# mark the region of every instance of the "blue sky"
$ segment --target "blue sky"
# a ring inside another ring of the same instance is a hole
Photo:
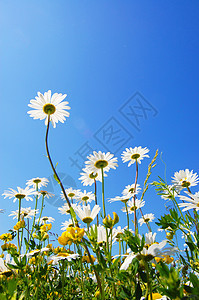
[[[198,123],[199,41],[198,1],[118,1],[63,1],[20,1],[0,1],[0,36],[1,40],[0,55],[1,59],[0,82],[1,115],[0,122],[1,131],[0,136],[1,144],[0,153],[1,165],[0,178],[1,182],[0,195],[8,188],[25,187],[26,180],[37,176],[51,178],[52,174],[45,152],[44,138],[46,129],[43,121],[34,120],[27,115],[29,101],[35,97],[38,91],[42,93],[50,89],[54,92],[66,93],[71,109],[71,115],[64,124],[59,123],[56,129],[50,128],[49,142],[53,161],[58,164],[57,170],[61,173],[67,187],[71,185],[84,189],[78,179],[80,170],[72,164],[71,159],[77,159],[82,162],[78,152],[86,142],[92,149],[112,152],[118,157],[119,167],[115,170],[110,171],[105,188],[107,198],[119,195],[125,186],[134,182],[135,166],[129,168],[121,160],[121,153],[126,147],[145,146],[150,149],[151,159],[158,148],[167,166],[167,178],[168,184],[175,171],[187,168],[198,173]],[[151,189],[145,197],[146,205],[143,213],[155,213],[156,219],[165,211],[164,202]],[[0,208],[5,209],[5,213],[1,215],[1,234],[16,224],[8,215],[11,210],[17,210],[17,205],[10,200],[1,198]],[[57,212],[58,198],[46,203],[45,214],[55,217],[54,231],[60,232],[60,224],[66,219]],[[137,107],[138,122],[124,110],[131,105],[135,107],[139,103],[145,106],[145,114]],[[158,164],[150,181],[164,176],[164,164],[158,158]],[[140,167],[138,182],[142,185],[150,159],[145,159]],[[108,128],[118,132],[115,136],[117,144],[108,135],[102,136]],[[119,211],[122,206],[119,202],[115,205],[107,204],[108,212]],[[48,188],[58,196],[60,192],[53,182]],[[121,223],[125,224],[125,216],[120,213]],[[31,202],[23,205],[30,206]]]

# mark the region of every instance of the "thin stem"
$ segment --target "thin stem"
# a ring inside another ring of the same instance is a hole
[[[136,234],[137,229],[137,225],[136,210],[135,202],[136,198],[136,188],[138,176],[138,163],[136,159],[136,175],[134,187],[134,194],[133,198],[134,202],[134,220],[135,234]]]
[[[44,205],[44,199],[45,195],[42,195],[42,202],[40,214],[39,218],[38,223],[39,224],[41,218]]]
[[[95,178],[94,180],[95,190],[94,195],[95,193],[95,203],[97,206],[97,186]],[[97,214],[97,226],[99,226],[99,218]]]
[[[50,115],[48,115],[48,120],[46,133],[45,142],[47,154],[47,156],[49,160],[50,164],[57,179],[59,183],[62,190],[64,196],[66,200],[69,207],[71,207],[71,204],[67,195],[64,188],[62,183],[56,171],[51,158],[48,146],[48,137],[49,129],[50,119]]]
[[[103,167],[101,168],[102,176],[102,195],[103,209],[103,214],[104,214],[103,218],[107,217],[106,216],[105,206],[104,193],[104,176]]]

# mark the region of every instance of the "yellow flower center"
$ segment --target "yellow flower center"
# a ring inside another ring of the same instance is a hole
[[[82,219],[83,222],[87,224],[89,224],[94,220],[90,217],[86,217]]]
[[[71,192],[72,193],[68,193],[68,196],[71,198],[75,196],[75,194]]]
[[[95,167],[99,169],[104,168],[107,166],[108,166],[108,162],[105,160],[99,160],[97,161],[96,161],[94,165],[95,165]]]
[[[44,113],[46,113],[48,115],[54,114],[56,110],[56,108],[53,104],[49,103],[48,103],[44,105],[43,108]]]
[[[95,179],[98,175],[97,172],[94,176],[94,173],[90,173],[92,174],[89,174],[89,176],[91,179]]]
[[[19,199],[21,199],[25,198],[25,195],[23,194],[15,194],[15,197]]]
[[[32,181],[37,184],[41,182],[41,180],[40,179],[36,179]]]
[[[132,155],[131,158],[132,159],[133,159],[137,160],[140,156],[140,154],[136,153]]]
[[[83,196],[82,199],[84,201],[86,201],[90,198],[87,196]]]

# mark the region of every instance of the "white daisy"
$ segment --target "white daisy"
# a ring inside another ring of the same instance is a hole
[[[180,172],[175,172],[174,175],[172,182],[175,184],[173,185],[179,187],[183,188],[187,187],[196,186],[198,184],[199,180],[197,173],[193,173],[193,169],[192,171],[190,171],[187,169],[183,170],[178,171]]]
[[[132,200],[129,200],[127,204],[128,212],[130,214],[134,213],[134,210],[138,210],[139,209],[145,205],[145,201],[143,200],[141,200],[135,199],[135,207],[134,204],[134,199],[130,199]],[[123,207],[122,210],[124,212],[126,212],[126,207]]]
[[[87,205],[85,207],[85,205],[82,207],[78,206],[74,206],[74,210],[82,221],[87,224],[90,224],[94,219],[96,217],[100,210],[101,209],[99,205],[95,205],[92,210],[92,212],[89,204]]]
[[[85,189],[84,192],[79,192],[79,195],[77,199],[79,202],[80,203],[84,204],[89,202],[89,203],[93,201],[94,199],[95,201],[95,195],[91,192],[87,192]]]
[[[20,213],[20,218],[27,218],[32,219],[30,218],[39,212],[39,209],[35,210],[36,209],[31,209],[31,207],[27,208],[21,208]],[[17,211],[12,211],[12,213],[8,216],[13,216],[13,219],[17,219],[18,218],[19,210],[15,210]]]
[[[4,198],[6,198],[8,197],[9,199],[14,198],[13,202],[14,202],[18,199],[23,199],[23,198],[27,200],[27,201],[31,200],[32,201],[34,200],[30,197],[36,194],[35,190],[31,188],[28,187],[28,186],[24,189],[23,189],[19,187],[17,187],[17,190],[15,190],[11,188],[3,193]]]
[[[45,196],[47,198],[53,197],[55,195],[51,193],[44,190],[40,190],[39,192],[38,190],[38,195],[41,196]]]
[[[132,185],[127,185],[123,191],[122,194],[125,195],[129,194],[130,192],[132,195],[132,196],[136,194],[138,194],[139,191],[141,191],[140,185],[138,184],[136,184],[136,192],[135,189],[135,184],[130,184]]]
[[[120,196],[115,196],[117,197],[111,198],[107,201],[110,202],[110,203],[120,201],[124,203],[128,201],[129,201],[129,200],[132,196],[131,192],[130,194],[129,192],[128,194]]]
[[[184,196],[180,195],[180,200],[184,201],[188,201],[187,202],[179,203],[179,207],[184,207],[182,211],[186,211],[191,209],[195,209],[197,212],[199,209],[199,192],[198,192],[194,194],[188,193],[190,192],[185,191],[185,193],[187,193],[189,197]]]
[[[37,249],[33,250],[26,254],[27,259],[28,258],[35,255],[45,252],[50,251],[50,248],[46,247],[43,248],[39,249]],[[22,253],[21,257],[25,256],[23,254]]]
[[[146,154],[149,152],[149,149],[145,147],[146,148],[142,148],[140,145],[139,147],[131,148],[130,146],[129,150],[127,147],[125,152],[124,150],[122,154],[122,159],[124,163],[128,161],[131,161],[128,163],[128,167],[132,164],[136,162],[136,161],[140,164],[141,164],[141,160],[145,157],[150,157]]]
[[[69,198],[74,199],[72,198],[77,198],[79,196],[80,190],[81,189],[77,189],[69,188],[67,189],[65,189],[66,194]],[[65,200],[65,195],[64,197],[63,192],[61,192],[61,198]]]
[[[47,223],[51,223],[55,221],[55,219],[51,217],[43,216],[45,217],[40,218],[40,226],[41,225]],[[38,218],[36,221],[37,223],[39,220]]]
[[[91,186],[95,181],[100,181],[100,182],[102,181],[102,177],[98,175],[100,174],[99,173],[95,173],[91,172],[91,170],[87,167],[88,168],[83,168],[82,171],[84,172],[80,173],[81,177],[79,178],[84,186],[89,186],[87,185]],[[105,176],[107,176],[106,173]]]
[[[49,181],[47,178],[43,178],[35,177],[37,178],[33,178],[29,180],[28,180],[26,184],[28,185],[26,186],[33,186],[35,189],[37,185],[39,190],[42,186],[47,186],[47,185]]]
[[[140,227],[141,226],[145,223],[147,223],[152,222],[155,218],[154,214],[150,213],[151,214],[146,214],[141,218],[140,218],[138,222],[140,223]]]
[[[113,154],[110,154],[110,152],[106,153],[102,153],[100,150],[99,152],[93,151],[93,154],[91,154],[86,158],[90,159],[84,163],[87,165],[91,172],[95,173],[99,172],[99,170],[103,168],[104,173],[105,172],[108,172],[111,168],[115,170],[118,165],[117,164],[117,158],[115,158]]]
[[[151,245],[155,243],[155,240],[157,233],[156,233],[148,232],[150,233],[146,233],[145,236],[145,242],[147,245]]]
[[[167,187],[168,189],[165,188],[163,192],[165,193],[162,195],[161,196],[162,199],[166,200],[174,198],[177,196],[179,191],[178,190],[174,185],[168,185]]]
[[[127,257],[122,265],[121,264],[120,270],[127,270],[130,264],[135,257],[138,257],[140,260],[140,255],[144,257],[148,257],[150,261],[151,260],[155,257],[159,257],[162,258],[166,255],[170,255],[174,254],[177,250],[177,248],[172,247],[168,247],[162,250],[162,248],[164,248],[167,242],[167,240],[164,240],[158,244],[156,243],[153,244],[147,248],[144,247],[142,251],[141,252],[136,254],[132,252],[128,255],[124,255],[127,256]]]
[[[35,119],[39,119],[41,120],[45,119],[45,125],[47,125],[48,119],[48,115],[50,115],[50,121],[51,121],[54,128],[56,127],[56,123],[59,121],[63,123],[66,119],[66,117],[69,117],[69,113],[67,110],[71,109],[70,108],[67,101],[62,101],[66,98],[66,94],[62,95],[63,94],[54,93],[51,97],[51,90],[48,90],[50,91],[44,93],[44,95],[39,92],[37,93],[36,100],[34,99],[30,100],[30,104],[27,105],[35,110],[32,110],[28,111],[28,114]]]
[[[63,206],[58,208],[59,212],[62,214],[66,214],[66,215],[70,214],[70,208],[68,204],[66,202]],[[75,204],[71,205],[74,207]]]
[[[64,253],[60,253],[60,254],[49,257],[48,258],[47,260],[50,262],[51,260],[53,265],[57,264],[60,260],[65,260],[72,261],[70,260],[79,258],[79,254],[74,254]]]
[[[73,226],[73,222],[70,218],[68,221],[62,222],[61,230],[66,231],[68,227],[72,227]]]

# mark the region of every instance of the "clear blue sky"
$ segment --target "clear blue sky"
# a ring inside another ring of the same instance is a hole
[[[36,177],[50,177],[52,173],[45,152],[44,138],[46,129],[43,121],[34,120],[27,115],[29,101],[35,97],[39,90],[42,94],[50,88],[53,92],[66,93],[71,107],[71,117],[63,124],[59,123],[56,129],[50,128],[50,135],[49,139],[53,161],[59,163],[57,170],[62,173],[67,187],[71,185],[84,189],[78,180],[79,174],[78,168],[71,165],[71,159],[81,159],[77,151],[87,142],[93,149],[114,152],[119,161],[119,169],[110,171],[105,187],[107,198],[120,195],[125,185],[133,183],[135,166],[128,168],[127,164],[123,164],[120,157],[122,152],[126,147],[144,146],[149,147],[151,158],[157,148],[163,153],[163,158],[167,165],[167,178],[169,182],[175,171],[188,168],[198,173],[198,162],[199,58],[199,21],[198,16],[199,2],[195,0],[167,1],[135,1],[127,0],[93,1],[89,0],[69,1],[62,0],[56,1],[5,1],[1,0],[0,5],[0,37],[1,41],[0,54],[0,97],[1,101],[0,136],[1,145],[0,150],[1,167],[0,172],[0,195],[8,188],[25,187],[26,180]],[[164,201],[151,189],[145,198],[146,203],[144,213],[153,212],[158,219],[164,210]],[[10,200],[1,198],[0,208],[6,209],[0,220],[2,234],[16,223],[7,217],[11,210],[17,210],[17,205]],[[46,203],[45,214],[55,217],[54,231],[60,232],[60,224],[66,219],[56,212],[60,199],[55,199]],[[138,182],[142,185],[149,159],[145,159],[141,165]],[[157,175],[164,177],[164,165],[158,158],[158,165],[151,180],[157,179]],[[134,117],[126,113],[129,106],[134,107],[138,115],[139,127]],[[119,211],[122,204],[107,204],[108,212]],[[50,191],[58,195],[59,191],[55,185],[50,185]],[[112,129],[117,132],[113,141],[107,131]],[[147,108],[145,113],[136,107],[139,102]],[[122,223],[125,224],[124,215],[120,213]],[[134,97],[136,92],[141,93]],[[27,206],[32,203],[23,203]],[[101,146],[99,139],[103,142]]]

